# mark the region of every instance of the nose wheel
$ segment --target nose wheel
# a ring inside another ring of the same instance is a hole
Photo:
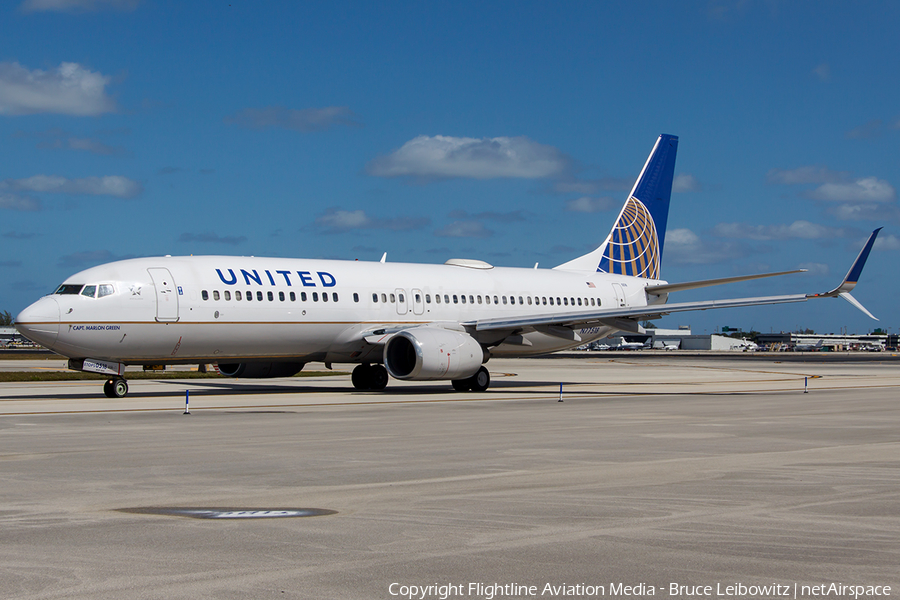
[[[125,379],[118,378],[116,379],[108,379],[104,385],[104,393],[109,398],[122,398],[126,396],[128,392],[128,385]]]

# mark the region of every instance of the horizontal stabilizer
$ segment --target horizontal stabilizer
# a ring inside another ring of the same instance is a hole
[[[658,295],[664,293],[694,289],[738,282],[797,273],[806,272],[808,269],[799,269],[789,271],[741,276],[714,279],[680,283],[648,286],[644,290],[649,294]]]

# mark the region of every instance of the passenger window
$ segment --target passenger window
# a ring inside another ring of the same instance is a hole
[[[461,295],[461,300],[462,304],[466,304],[466,295]]]
[[[564,304],[566,306],[570,305],[569,304],[568,298],[563,298]]]
[[[372,295],[372,299],[373,303],[377,303],[378,301],[378,295],[377,293],[373,293]]]
[[[556,299],[557,306],[561,306],[562,304],[561,300],[558,296]]]
[[[213,300],[215,301],[219,301],[220,299],[220,294],[218,290],[214,290],[213,293]]]
[[[312,294],[312,298],[313,302],[318,302],[318,294],[317,292],[313,292]]]
[[[353,296],[354,302],[359,302],[359,294],[355,292],[354,291]]]
[[[324,302],[328,302],[328,296],[327,292],[323,292],[322,297],[322,301]]]
[[[430,304],[431,302],[431,298],[430,294],[425,294],[425,300],[426,304]]]
[[[274,297],[273,292],[269,291],[268,293],[267,291],[267,297],[270,302],[274,300]]]
[[[597,306],[601,306],[601,299],[599,298],[597,298]]]
[[[300,295],[301,301],[306,302],[308,299],[307,293],[302,291]]]
[[[296,301],[296,296],[295,292],[291,291],[289,295],[291,303]]]
[[[403,293],[400,293],[399,296],[399,302],[403,303],[404,301],[405,303],[405,297]]]
[[[226,290],[225,292],[224,290],[224,298],[226,301],[230,301],[231,299],[231,295],[230,291]]]
[[[438,304],[442,303],[441,302],[441,297],[438,293],[436,296],[435,294],[435,302]]]
[[[482,297],[481,295],[477,295],[477,301],[479,305],[482,304]]]
[[[491,304],[491,297],[489,296],[485,296],[485,303],[489,305]]]
[[[470,304],[474,304],[474,297],[471,295],[469,295],[469,302]]]
[[[458,304],[458,297],[455,293],[453,296],[453,302],[454,304]]]
[[[515,305],[516,304],[516,300],[514,296],[510,296],[509,300],[511,305]]]
[[[421,303],[422,301],[421,295],[418,293],[416,293],[415,296],[415,302],[417,303]]]
[[[518,301],[520,305],[524,304],[522,295],[521,297],[520,295],[518,298]]]
[[[575,306],[575,298],[570,298],[570,304],[573,306]]]
[[[205,301],[209,300],[209,295],[207,290],[202,290],[201,295],[202,300]]]
[[[528,296],[530,297],[527,297],[527,301],[529,306],[532,305],[532,297]]]
[[[235,300],[239,301],[243,300],[241,291],[236,291],[235,294]]]
[[[554,298],[552,297],[550,297],[549,302],[549,303],[552,307],[554,304]]]
[[[284,300],[285,302],[285,295],[283,291],[279,291],[279,300],[283,302]]]
[[[394,293],[392,293],[389,295],[391,303],[395,303],[396,301],[396,297]]]
[[[446,304],[450,304],[449,295],[445,294],[444,297],[444,301]]]
[[[263,294],[261,291],[257,291],[256,296],[258,301],[263,301]]]
[[[495,296],[493,296],[493,303],[495,304],[499,304],[498,298],[495,294]]]
[[[581,306],[582,304],[582,299],[580,298],[578,298],[577,301],[578,306]]]
[[[252,301],[253,299],[253,292],[248,290],[246,293],[246,300],[248,301]]]
[[[339,298],[337,293],[333,291],[332,295],[332,299],[334,302],[338,302]]]
[[[387,297],[385,293],[382,293],[381,296],[381,301],[384,303],[388,302],[387,301]]]
[[[595,305],[595,301],[594,298],[591,298],[590,301],[590,305],[593,306]]]
[[[115,291],[113,285],[109,284],[101,284],[98,289],[98,293],[97,297],[100,298],[114,294]]]
[[[547,299],[546,297],[542,297],[542,305],[547,305]]]

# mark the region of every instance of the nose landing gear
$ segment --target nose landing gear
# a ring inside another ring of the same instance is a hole
[[[121,378],[111,378],[104,383],[104,393],[109,398],[122,398],[126,396],[128,392],[128,385],[126,380]]]

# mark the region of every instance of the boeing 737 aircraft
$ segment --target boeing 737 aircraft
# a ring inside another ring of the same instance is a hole
[[[792,271],[671,284],[659,279],[678,138],[661,134],[606,239],[594,251],[551,269],[501,268],[479,260],[452,259],[441,265],[219,256],[164,257],[123,260],[83,270],[17,315],[15,326],[24,336],[68,358],[70,369],[109,374],[104,390],[108,397],[125,397],[129,388],[123,376],[127,365],[214,364],[224,376],[249,378],[290,377],[312,361],[356,364],[351,381],[357,390],[383,390],[391,377],[403,380],[446,380],[458,390],[484,391],[489,385],[488,359],[542,354],[578,346],[617,331],[644,333],[638,322],[675,312],[806,301],[811,298],[842,297],[870,315],[848,292],[855,286],[879,230],[872,233],[845,279],[831,292],[667,304],[670,292],[798,272]]]

